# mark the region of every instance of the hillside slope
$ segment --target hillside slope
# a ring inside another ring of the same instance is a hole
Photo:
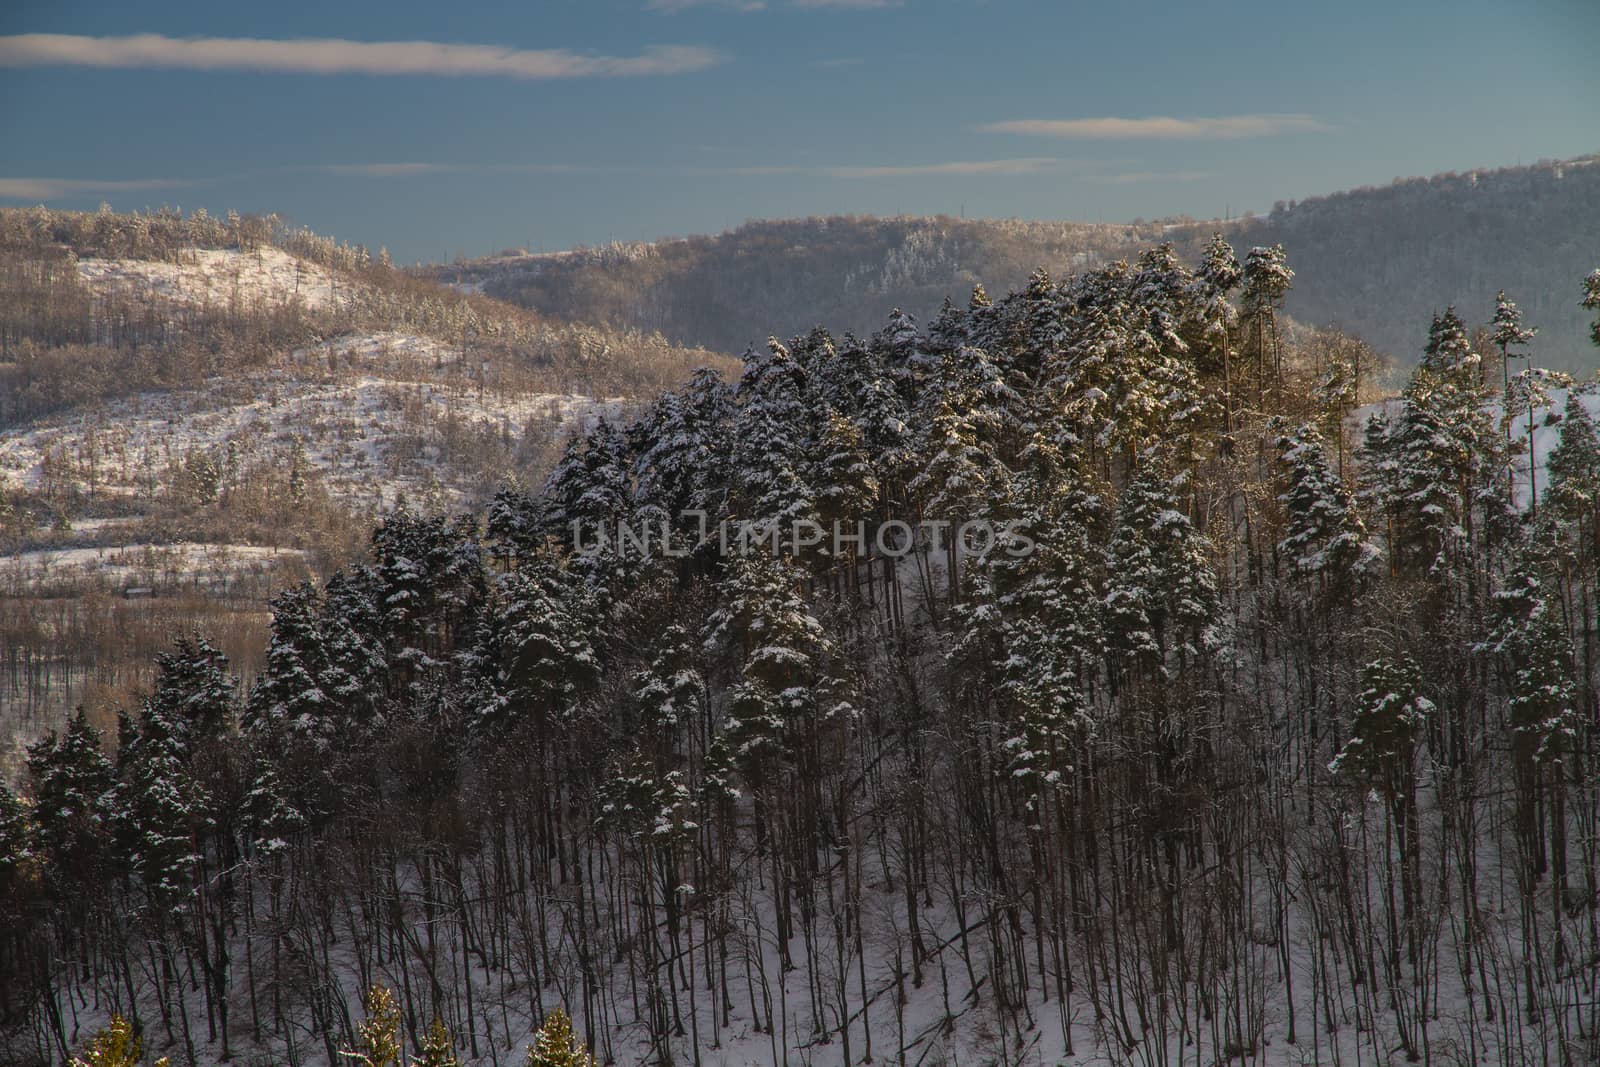
[[[137,683],[151,651],[180,630],[203,625],[230,636],[224,643],[248,674],[268,595],[288,582],[327,571],[361,548],[373,514],[405,499],[424,509],[476,507],[505,480],[538,482],[568,429],[682,380],[699,364],[732,365],[720,356],[673,347],[657,334],[573,325],[400,274],[381,257],[264,219],[63,213],[38,209],[0,212],[0,648],[0,730],[28,738],[70,706]],[[0,773],[10,759],[0,742]]]
[[[1140,245],[1170,239],[1191,263],[1210,234],[1220,229],[1235,245],[1285,243],[1299,279],[1285,310],[1313,326],[1341,325],[1409,364],[1424,340],[1415,326],[1449,304],[1457,304],[1469,324],[1488,321],[1497,288],[1506,287],[1542,329],[1538,352],[1543,363],[1576,368],[1592,363],[1577,302],[1579,281],[1600,258],[1600,164],[1588,159],[1404,180],[1278,206],[1269,215],[1222,221],[1179,220],[1122,225],[931,218],[817,218],[751,223],[721,235],[531,256],[505,255],[432,269],[427,273],[557,316],[662,332],[675,340],[732,352],[763,342],[771,329],[786,338],[822,323],[863,334],[881,325],[882,308],[898,305],[924,321],[947,296],[962,304],[979,281],[994,292],[1018,286],[1040,264],[1054,275],[1132,255]]]

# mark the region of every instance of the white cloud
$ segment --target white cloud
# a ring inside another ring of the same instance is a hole
[[[1188,182],[1205,180],[1215,176],[1215,172],[1195,170],[1170,172],[1150,171],[1138,171],[1092,175],[1085,176],[1084,180],[1092,183],[1117,185],[1156,182]]]
[[[980,127],[981,131],[1059,138],[1104,139],[1142,139],[1225,140],[1269,136],[1286,133],[1321,131],[1331,128],[1314,117],[1306,114],[1247,114],[1234,116],[1183,119],[1170,117],[1131,118],[1033,119],[1012,120],[990,123]]]
[[[194,186],[197,182],[182,179],[94,180],[42,178],[0,178],[0,199],[23,200],[37,202],[101,194]]]
[[[674,13],[698,7],[715,7],[744,12],[758,11],[767,8],[766,0],[648,0],[647,7],[652,10],[668,13]]]
[[[337,39],[174,38],[152,33],[123,37],[95,37],[55,34],[0,35],[0,67],[61,65],[103,68],[158,68],[204,70],[236,70],[328,74],[495,76],[523,79],[558,79],[682,74],[703,70],[722,62],[720,53],[705,47],[676,45],[650,46],[637,56],[584,55],[562,49],[521,50],[489,45],[419,41],[365,42]]]
[[[457,166],[449,164],[414,162],[395,162],[391,163],[333,164],[312,168],[335,176],[374,177],[398,177],[437,173],[446,173],[458,170]]]
[[[824,8],[866,10],[896,7],[902,6],[903,0],[792,0],[793,6],[801,8],[814,9]]]
[[[890,165],[845,165],[799,166],[768,165],[694,171],[695,174],[742,176],[796,175],[843,179],[866,179],[932,176],[954,176],[975,175],[1008,176],[1037,173],[1072,165],[1068,161],[1052,158],[1020,158],[977,161],[957,161],[922,164]]]

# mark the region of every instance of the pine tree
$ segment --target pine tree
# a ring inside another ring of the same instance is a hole
[[[544,1024],[536,1034],[525,1061],[525,1067],[597,1067],[595,1059],[586,1049],[576,1036],[571,1020],[563,1009],[557,1007],[547,1017]]]
[[[600,677],[600,667],[587,619],[594,605],[584,603],[584,593],[550,563],[542,562],[535,566],[501,575],[494,586],[477,638],[474,662],[487,687],[479,705],[471,715],[471,730],[488,740],[501,736],[520,722],[535,721],[542,731],[562,721]]]
[[[401,1051],[399,1041],[400,1011],[392,992],[382,985],[373,984],[363,1000],[367,1018],[357,1027],[358,1040],[355,1048],[341,1051],[342,1056],[358,1062],[364,1067],[399,1067]]]
[[[1415,659],[1406,653],[1395,659],[1385,658],[1371,661],[1362,670],[1362,691],[1358,697],[1347,740],[1329,766],[1330,772],[1364,785],[1379,783],[1391,794],[1401,791],[1411,770],[1416,748],[1436,705],[1421,693],[1421,673]]]
[[[1365,530],[1348,492],[1329,467],[1322,439],[1314,424],[1307,422],[1294,431],[1281,431],[1277,439],[1279,464],[1285,475],[1286,487],[1279,499],[1285,506],[1288,527],[1278,547],[1296,573],[1337,589],[1344,589],[1375,562],[1376,552],[1365,540]]]
[[[1089,695],[1105,645],[1100,610],[1104,594],[1103,553],[1098,546],[1105,522],[1103,496],[1087,472],[1073,469],[1041,435],[1024,454],[1027,465],[1018,475],[1014,497],[1020,525],[1032,542],[1032,550],[1014,558],[1000,545],[988,557],[994,586],[980,585],[973,590],[974,607],[989,602],[1000,619],[994,656],[999,693],[1017,713],[1004,743],[1012,776],[1036,795],[1047,786],[1061,783],[1071,769],[1072,752],[1093,732]]]
[[[1190,304],[1195,321],[1197,348],[1215,360],[1214,371],[1221,379],[1223,434],[1231,434],[1233,429],[1233,370],[1231,364],[1231,340],[1238,316],[1229,297],[1243,280],[1243,271],[1233,248],[1220,233],[1215,233],[1206,247],[1192,287],[1196,290]]]
[[[20,902],[22,898],[19,885],[33,864],[36,851],[36,833],[29,811],[4,781],[0,781],[0,902]],[[20,920],[20,916],[12,915],[4,903],[0,903],[0,915],[8,915],[12,921]]]
[[[1567,392],[1558,443],[1551,452],[1547,463],[1550,502],[1565,519],[1575,522],[1592,515],[1600,499],[1600,435],[1584,401],[1584,394],[1574,389]]]
[[[414,1061],[415,1067],[463,1067],[455,1054],[453,1041],[448,1029],[440,1017],[435,1015],[425,1037],[418,1055]]]
[[[1255,246],[1247,254],[1242,272],[1241,313],[1251,325],[1255,352],[1258,395],[1257,402],[1260,407],[1260,390],[1264,386],[1269,356],[1277,383],[1281,389],[1281,348],[1277,327],[1277,312],[1292,284],[1294,273],[1287,265],[1286,253],[1281,245]]]
[[[316,628],[320,638],[322,673],[316,684],[345,720],[361,723],[370,716],[383,695],[389,668],[384,647],[383,622],[378,606],[379,579],[371,567],[362,566],[336,573],[327,580],[321,600],[321,611]]]
[[[758,789],[774,786],[782,766],[803,756],[806,741],[849,714],[850,708],[838,698],[839,684],[829,671],[833,650],[819,622],[796,590],[801,579],[791,566],[760,549],[734,558],[721,589],[721,602],[710,619],[706,649],[733,654],[740,679],[730,692],[724,738],[737,765]],[[806,782],[809,787],[820,787],[820,782]]]
[[[546,507],[545,526],[548,534],[569,545],[588,542],[602,530],[614,537],[619,524],[631,517],[632,477],[627,442],[622,432],[609,420],[601,418],[585,433],[572,439],[546,481],[543,492]]]
[[[1216,614],[1216,581],[1206,557],[1203,540],[1182,510],[1175,480],[1159,457],[1152,457],[1143,464],[1122,494],[1108,555],[1109,588],[1104,597],[1105,624],[1109,645],[1119,664],[1165,673],[1167,657],[1175,655],[1179,667],[1203,653],[1211,642],[1210,628]]]
[[[329,714],[329,698],[320,685],[326,670],[326,648],[319,618],[319,599],[314,586],[307,582],[286,589],[268,602],[272,613],[271,635],[264,666],[252,689],[246,715],[246,728],[258,736],[278,731],[321,748],[332,744],[337,737],[339,722]]]
[[[1524,328],[1521,323],[1521,312],[1517,305],[1509,300],[1504,290],[1500,290],[1497,295],[1496,311],[1491,324],[1491,340],[1499,349],[1501,358],[1503,379],[1502,396],[1508,395],[1510,382],[1509,361],[1512,356],[1510,349],[1524,347],[1537,333],[1537,328]],[[1510,439],[1510,429],[1508,424],[1507,429],[1508,444]]]
[[[72,1057],[69,1067],[138,1067],[142,1054],[142,1041],[135,1035],[133,1025],[120,1014],[114,1013],[106,1027],[97,1032],[81,1056]],[[169,1061],[165,1056],[155,1062],[154,1067],[168,1067]]]
[[[1392,553],[1396,568],[1431,574],[1441,581],[1460,576],[1455,565],[1469,560],[1478,540],[1475,518],[1500,470],[1500,437],[1493,432],[1486,409],[1480,358],[1473,349],[1462,322],[1451,309],[1434,319],[1423,360],[1403,390],[1399,415],[1379,447],[1383,457],[1384,491],[1391,494],[1394,531]],[[1379,489],[1369,480],[1369,494]]]
[[[1571,388],[1571,377],[1564,373],[1528,366],[1510,379],[1504,399],[1505,408],[1504,415],[1505,429],[1509,440],[1514,423],[1520,418],[1526,420],[1530,515],[1537,517],[1538,500],[1537,453],[1535,439],[1536,413],[1540,407],[1549,407],[1551,400],[1550,388]]]
[[[1507,706],[1517,750],[1525,761],[1548,765],[1560,765],[1576,739],[1576,696],[1573,680],[1573,652],[1558,602],[1551,602],[1560,592],[1543,573],[1546,563],[1540,557],[1547,541],[1540,540],[1509,574],[1505,587],[1495,594],[1496,626],[1482,647],[1501,657],[1509,680]]]
[[[206,640],[197,634],[176,639],[172,652],[159,654],[156,659],[157,681],[149,702],[151,714],[165,721],[174,735],[179,755],[186,758],[197,749],[214,742],[233,729],[236,683],[227,671],[227,658]]]
[[[124,791],[131,866],[141,876],[152,907],[152,917],[160,924],[166,912],[179,906],[195,887],[196,867],[200,859],[198,836],[210,826],[210,801],[188,767],[179,728],[166,709],[153,700],[148,702],[140,719],[137,745],[126,761]]]
[[[1585,280],[1583,284],[1583,297],[1580,303],[1585,309],[1597,312],[1596,321],[1590,326],[1590,336],[1592,341],[1596,346],[1600,346],[1600,268],[1596,268]]]
[[[806,457],[813,430],[804,372],[785,347],[773,339],[766,355],[746,354],[744,372],[738,389],[735,422],[735,462],[738,505],[736,513],[747,521],[774,526],[785,533],[800,521],[815,521],[815,490],[806,477]]]
[[[103,751],[99,732],[89,724],[86,713],[80,707],[59,739],[53,732],[29,748],[27,762],[32,783],[40,852],[47,862],[53,888],[71,898],[85,888],[98,885],[113,866],[113,829],[119,821],[114,767]]]
[[[664,394],[630,432],[637,473],[636,500],[641,508],[655,508],[677,522],[689,510],[705,512],[709,527],[725,516],[731,476],[731,423],[733,416],[732,390],[715,371],[702,367],[681,391]],[[685,525],[684,531],[698,534],[699,530]]]
[[[267,760],[257,760],[251,779],[251,786],[244,799],[243,824],[253,850],[258,855],[272,857],[288,851],[295,837],[306,828],[307,820],[296,805],[273,763]]]

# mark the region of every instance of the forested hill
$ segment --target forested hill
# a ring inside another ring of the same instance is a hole
[[[1299,279],[1285,306],[1289,315],[1314,325],[1340,325],[1407,363],[1414,362],[1423,340],[1416,325],[1454,302],[1468,323],[1488,322],[1497,289],[1506,288],[1541,330],[1537,354],[1544,363],[1578,369],[1593,363],[1571,280],[1589,270],[1600,241],[1600,164],[1588,159],[1410,179],[1277,206],[1269,215],[1218,222],[1187,219],[1120,225],[908,217],[842,217],[753,222],[721,235],[530,256],[513,253],[434,269],[433,274],[563,318],[659,331],[673,340],[736,353],[774,333],[787,338],[823,323],[865,335],[879,324],[884,306],[899,306],[925,322],[947,295],[961,304],[979,279],[993,292],[1018,286],[1040,264],[1057,275],[1125,257],[1156,241],[1169,240],[1193,263],[1213,231],[1222,230],[1235,245],[1285,243]]]
[[[1238,255],[1217,239],[1192,271],[1159,245],[1118,264],[975,299],[920,328],[898,314],[866,340],[815,332],[746,356],[736,385],[710,369],[641,406],[630,422],[599,418],[571,437],[541,488],[508,483],[477,513],[395,505],[345,567],[277,593],[249,678],[210,636],[182,637],[155,660],[149,686],[96,701],[28,749],[18,789],[0,788],[0,1065],[134,1067],[105,1051],[136,1036],[171,1064],[595,1067],[587,1056],[552,1057],[578,1029],[606,1067],[967,1067],[1369,1064],[1594,1064],[1600,1061],[1600,551],[1600,390],[1531,365],[1504,379],[1453,312],[1416,324],[1429,343],[1398,398],[1377,406],[1360,345],[1278,322],[1290,271],[1275,248]],[[1523,351],[1523,319],[1509,300],[1497,308],[1493,356]],[[1600,271],[1571,281],[1600,312]]]

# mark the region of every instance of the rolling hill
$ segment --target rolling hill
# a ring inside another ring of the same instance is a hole
[[[723,234],[539,255],[507,254],[428,269],[426,275],[484,292],[557,317],[662,333],[674,341],[734,352],[762,343],[772,330],[786,337],[822,324],[863,334],[881,325],[882,308],[899,306],[925,321],[947,296],[962,304],[975,283],[997,292],[1019,285],[1037,265],[1057,274],[1135,254],[1144,245],[1169,239],[1190,262],[1216,230],[1240,247],[1283,242],[1299,280],[1285,307],[1291,316],[1314,326],[1339,325],[1407,364],[1419,353],[1432,313],[1454,303],[1470,325],[1488,321],[1497,289],[1506,288],[1541,330],[1535,356],[1549,365],[1579,370],[1593,363],[1578,302],[1580,281],[1600,258],[1600,157],[1416,178],[1278,205],[1268,215],[1209,221],[1180,219],[1119,225],[913,217],[837,217],[753,222]]]

